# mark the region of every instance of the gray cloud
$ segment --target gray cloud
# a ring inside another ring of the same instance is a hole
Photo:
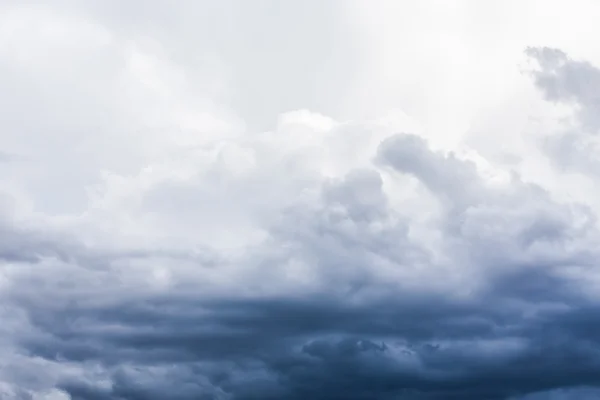
[[[600,87],[600,70],[588,62],[570,59],[562,50],[548,48],[530,48],[526,53],[539,63],[539,68],[532,72],[535,84],[547,99],[554,102],[574,107],[576,111],[572,122],[560,132],[545,139],[544,146],[551,158],[559,167],[576,171],[584,171],[588,174],[595,174],[599,167],[597,133],[600,126],[600,120],[597,113],[600,108],[600,98],[598,94]]]
[[[533,73],[535,83],[549,101],[565,102],[579,106],[578,110],[581,126],[595,133],[599,126],[597,117],[594,112],[600,105],[600,99],[597,89],[600,85],[600,71],[590,63],[583,61],[572,60],[562,50],[549,48],[530,48],[525,53],[539,62],[540,69]]]
[[[479,283],[466,298],[446,290],[436,291],[410,274],[403,280],[390,282],[378,274],[377,259],[386,258],[389,267],[404,273],[417,262],[426,264],[432,279],[443,279],[459,270],[440,270],[425,246],[412,242],[402,219],[395,220],[381,191],[382,179],[375,171],[359,170],[336,182],[324,182],[318,204],[296,204],[274,228],[268,246],[288,247],[286,257],[315,264],[326,285],[311,292],[284,293],[268,296],[244,295],[226,291],[211,295],[182,284],[162,293],[139,288],[126,294],[126,285],[114,278],[111,269],[83,270],[84,261],[74,258],[70,266],[55,265],[52,276],[33,271],[39,281],[28,275],[16,276],[3,301],[24,311],[27,323],[12,340],[27,356],[44,358],[59,371],[52,384],[76,399],[284,399],[394,399],[504,399],[561,388],[598,385],[598,304],[579,292],[574,281],[560,274],[570,267],[593,265],[595,255],[569,244],[585,241],[593,228],[577,229],[567,206],[555,203],[540,189],[517,183],[503,190],[488,188],[471,164],[430,151],[425,142],[406,134],[382,143],[378,154],[392,167],[415,175],[428,189],[441,194],[440,201],[461,201],[463,220],[445,240],[456,247],[447,250],[453,262],[471,263],[471,279]],[[476,196],[467,196],[435,181],[450,176],[461,188],[469,184]],[[492,224],[497,229],[510,229],[504,238],[476,234]],[[561,250],[551,253],[535,252],[535,243],[550,243]],[[370,227],[383,221],[396,221],[389,230],[373,231]],[[105,289],[94,288],[93,281],[105,276]],[[76,285],[65,285],[62,274],[75,278]],[[243,263],[258,262],[249,252]],[[330,214],[333,209],[342,212],[336,221]],[[474,211],[492,210],[485,218]],[[275,271],[270,277],[275,285],[279,278]],[[277,268],[277,264],[264,264],[263,268]],[[68,366],[77,366],[77,372],[68,372]],[[519,213],[511,217],[516,203]]]
[[[12,400],[297,399],[531,400],[597,398],[600,384],[600,329],[597,264],[600,242],[594,205],[560,201],[550,189],[513,171],[501,183],[489,178],[476,158],[437,149],[422,135],[390,121],[340,121],[308,111],[282,112],[307,106],[336,117],[339,108],[324,93],[340,100],[359,60],[355,26],[342,19],[343,2],[309,2],[286,6],[272,0],[250,6],[245,2],[128,2],[58,1],[51,7],[32,0],[19,6],[0,5],[0,80],[13,94],[0,118],[2,150],[23,158],[3,161],[0,216],[0,398]],[[540,66],[531,76],[546,100],[574,107],[571,129],[549,140],[544,147],[553,161],[594,178],[595,149],[588,147],[597,132],[597,67],[571,59],[559,49],[528,49]]]

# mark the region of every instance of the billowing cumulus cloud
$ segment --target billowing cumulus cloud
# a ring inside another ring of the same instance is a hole
[[[596,166],[599,65],[593,54],[567,40],[557,41],[541,23],[538,32],[525,29],[528,14],[552,19],[529,3],[510,19],[516,5],[508,2],[493,13],[465,0],[441,17],[438,1],[424,1],[420,6],[382,1],[365,10],[366,3],[307,1],[301,6],[268,1],[252,5],[242,1],[208,2],[43,2],[0,4],[0,97],[0,321],[0,398],[10,400],[241,400],[262,399],[551,400],[596,399],[600,392],[599,216]],[[547,8],[564,12],[566,22],[595,6],[582,2]],[[437,24],[391,24],[390,15],[408,15],[434,19]],[[492,55],[479,41],[497,41],[496,29],[506,29],[506,43]],[[392,57],[393,37],[405,44]],[[435,47],[433,39],[444,37],[446,50]],[[501,89],[490,81],[503,78]]]

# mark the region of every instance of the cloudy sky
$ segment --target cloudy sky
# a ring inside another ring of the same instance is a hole
[[[600,398],[600,130],[600,2],[593,0],[337,0],[45,0],[0,1],[0,400],[587,400]]]

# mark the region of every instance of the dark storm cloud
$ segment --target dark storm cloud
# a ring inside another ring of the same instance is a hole
[[[597,399],[600,395],[600,389],[588,387],[576,387],[578,388],[564,389],[559,389],[537,393],[525,396],[520,400],[568,400],[572,399],[583,400],[592,400]]]
[[[396,268],[405,268],[404,263],[414,259],[395,252],[394,243],[419,254],[423,252],[407,237],[402,220],[398,229],[385,232],[369,231],[369,224],[384,221],[391,212],[379,192],[381,180],[377,173],[363,170],[351,174],[343,181],[325,184],[319,207],[297,208],[280,222],[286,227],[294,226],[294,230],[274,229],[275,238],[297,249],[291,256],[311,255],[323,266],[338,267],[330,277],[331,294],[306,293],[253,297],[224,293],[214,296],[187,289],[165,293],[135,293],[109,298],[105,292],[58,291],[55,278],[46,278],[43,291],[24,291],[22,285],[5,297],[27,311],[29,329],[15,340],[28,355],[47,359],[58,365],[76,363],[100,370],[99,376],[61,376],[55,384],[76,399],[137,400],[148,399],[325,399],[504,399],[557,388],[600,385],[599,306],[584,297],[570,281],[558,274],[566,260],[583,265],[592,263],[589,253],[573,251],[566,258],[550,260],[529,256],[531,243],[552,241],[555,245],[580,240],[588,231],[577,231],[560,204],[553,204],[544,194],[523,185],[514,194],[499,196],[478,180],[474,166],[430,151],[426,143],[407,134],[383,143],[380,150],[393,167],[416,175],[422,183],[452,202],[462,194],[436,180],[452,180],[462,188],[469,184],[474,195],[461,197],[461,208],[493,207],[492,220],[466,216],[462,223],[477,232],[488,224],[500,224],[518,196],[523,211],[519,218],[530,216],[529,203],[543,203],[547,212],[512,227],[506,242],[480,235],[479,242],[462,225],[455,246],[478,246],[481,251],[470,258],[485,283],[466,298],[401,284],[391,287],[369,274],[363,290],[380,289],[379,297],[361,297],[334,290],[348,279],[345,268],[369,269],[367,253],[375,252],[397,262]],[[336,207],[345,210],[343,226],[323,213]],[[318,244],[325,231],[337,251],[328,251]],[[350,222],[362,227],[361,236],[352,236],[344,229]],[[494,252],[512,252],[511,256],[496,258]],[[397,235],[381,243],[381,237],[391,232]],[[53,302],[48,301],[49,292],[54,294]]]
[[[406,296],[399,294],[397,299],[351,307],[341,299],[271,299],[227,301],[199,301],[193,298],[140,299],[134,304],[121,304],[99,309],[69,307],[43,315],[31,314],[31,321],[41,334],[23,338],[21,344],[33,354],[68,361],[101,363],[113,381],[113,387],[105,389],[86,382],[66,381],[60,385],[77,398],[154,399],[168,393],[171,399],[185,399],[225,392],[235,399],[304,398],[328,399],[409,398],[440,399],[501,399],[509,396],[567,386],[599,384],[597,370],[600,366],[598,307],[555,295],[554,300],[571,304],[526,315],[523,307],[510,303],[528,300],[517,297],[505,301],[494,297],[464,303],[445,298]],[[174,376],[150,380],[151,368],[168,369],[177,364],[179,372]],[[212,384],[191,390],[181,387],[179,379],[193,382],[208,379]],[[122,365],[145,369],[147,382],[140,382]],[[264,372],[264,383],[254,385],[246,381],[257,369]]]
[[[0,259],[16,265],[2,281],[3,324],[1,337],[18,351],[0,353],[12,366],[0,371],[0,378],[21,388],[12,398],[27,398],[47,387],[58,388],[75,400],[189,400],[195,399],[268,400],[405,399],[409,400],[508,399],[539,400],[595,397],[600,382],[600,303],[581,289],[589,282],[576,273],[583,271],[593,277],[599,254],[595,215],[582,205],[556,203],[544,189],[516,178],[502,186],[490,186],[480,175],[476,165],[451,154],[433,151],[425,140],[410,134],[397,134],[382,142],[378,149],[374,168],[356,169],[342,178],[324,181],[311,201],[294,203],[268,226],[269,239],[240,256],[223,258],[208,251],[189,253],[157,249],[112,251],[85,246],[76,236],[18,227],[7,222],[1,225]],[[384,173],[410,175],[431,193],[443,210],[433,220],[438,245],[414,239],[412,217],[392,208],[384,191]],[[531,53],[540,58],[548,76],[537,76],[551,99],[573,99],[591,107],[593,95],[582,94],[578,77],[560,78],[561,74],[594,74],[592,66],[564,67],[571,62],[559,51],[541,50]],[[142,259],[171,266],[184,261],[193,267],[189,278],[163,289],[150,289],[138,280],[130,281],[121,263]],[[200,273],[232,262],[239,269],[221,271],[223,275],[252,270],[271,292],[246,290],[254,284],[243,275],[240,286],[197,285]],[[308,285],[286,286],[286,261],[309,265],[306,274],[314,279]]]

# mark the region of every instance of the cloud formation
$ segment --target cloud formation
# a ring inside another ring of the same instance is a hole
[[[593,197],[563,195],[560,185],[547,185],[549,175],[559,183],[575,174],[594,183],[598,104],[594,88],[600,69],[552,47],[531,47],[525,53],[536,65],[527,74],[541,102],[562,104],[571,118],[560,123],[547,116],[554,128],[541,137],[524,131],[542,163],[518,162],[509,168],[465,141],[450,147],[426,125],[397,110],[370,117],[342,118],[340,109],[317,102],[319,92],[300,91],[310,74],[282,61],[284,72],[270,83],[276,86],[298,74],[301,84],[264,90],[297,110],[282,112],[267,95],[264,105],[257,87],[235,89],[253,77],[264,79],[267,60],[257,60],[244,71],[234,62],[248,60],[246,46],[264,55],[284,46],[253,30],[246,39],[218,25],[237,21],[257,30],[261,21],[279,28],[298,45],[298,57],[317,57],[323,76],[309,83],[316,86],[345,64],[325,65],[319,49],[300,46],[319,41],[298,35],[306,29],[270,20],[266,13],[277,9],[284,21],[319,12],[319,32],[331,43],[339,43],[339,34],[353,31],[334,15],[355,15],[340,4],[286,8],[272,3],[243,19],[247,6],[231,1],[218,6],[200,2],[168,7],[160,1],[116,13],[113,3],[86,2],[0,6],[0,81],[13,94],[0,121],[0,203],[0,399],[86,400],[417,399],[561,400],[597,398],[600,392],[599,248],[598,209]],[[206,12],[205,23],[225,35],[211,45],[190,15]],[[362,45],[356,40],[333,55],[348,62]],[[519,146],[507,149],[518,159],[530,158]],[[272,47],[261,53],[261,40]]]

